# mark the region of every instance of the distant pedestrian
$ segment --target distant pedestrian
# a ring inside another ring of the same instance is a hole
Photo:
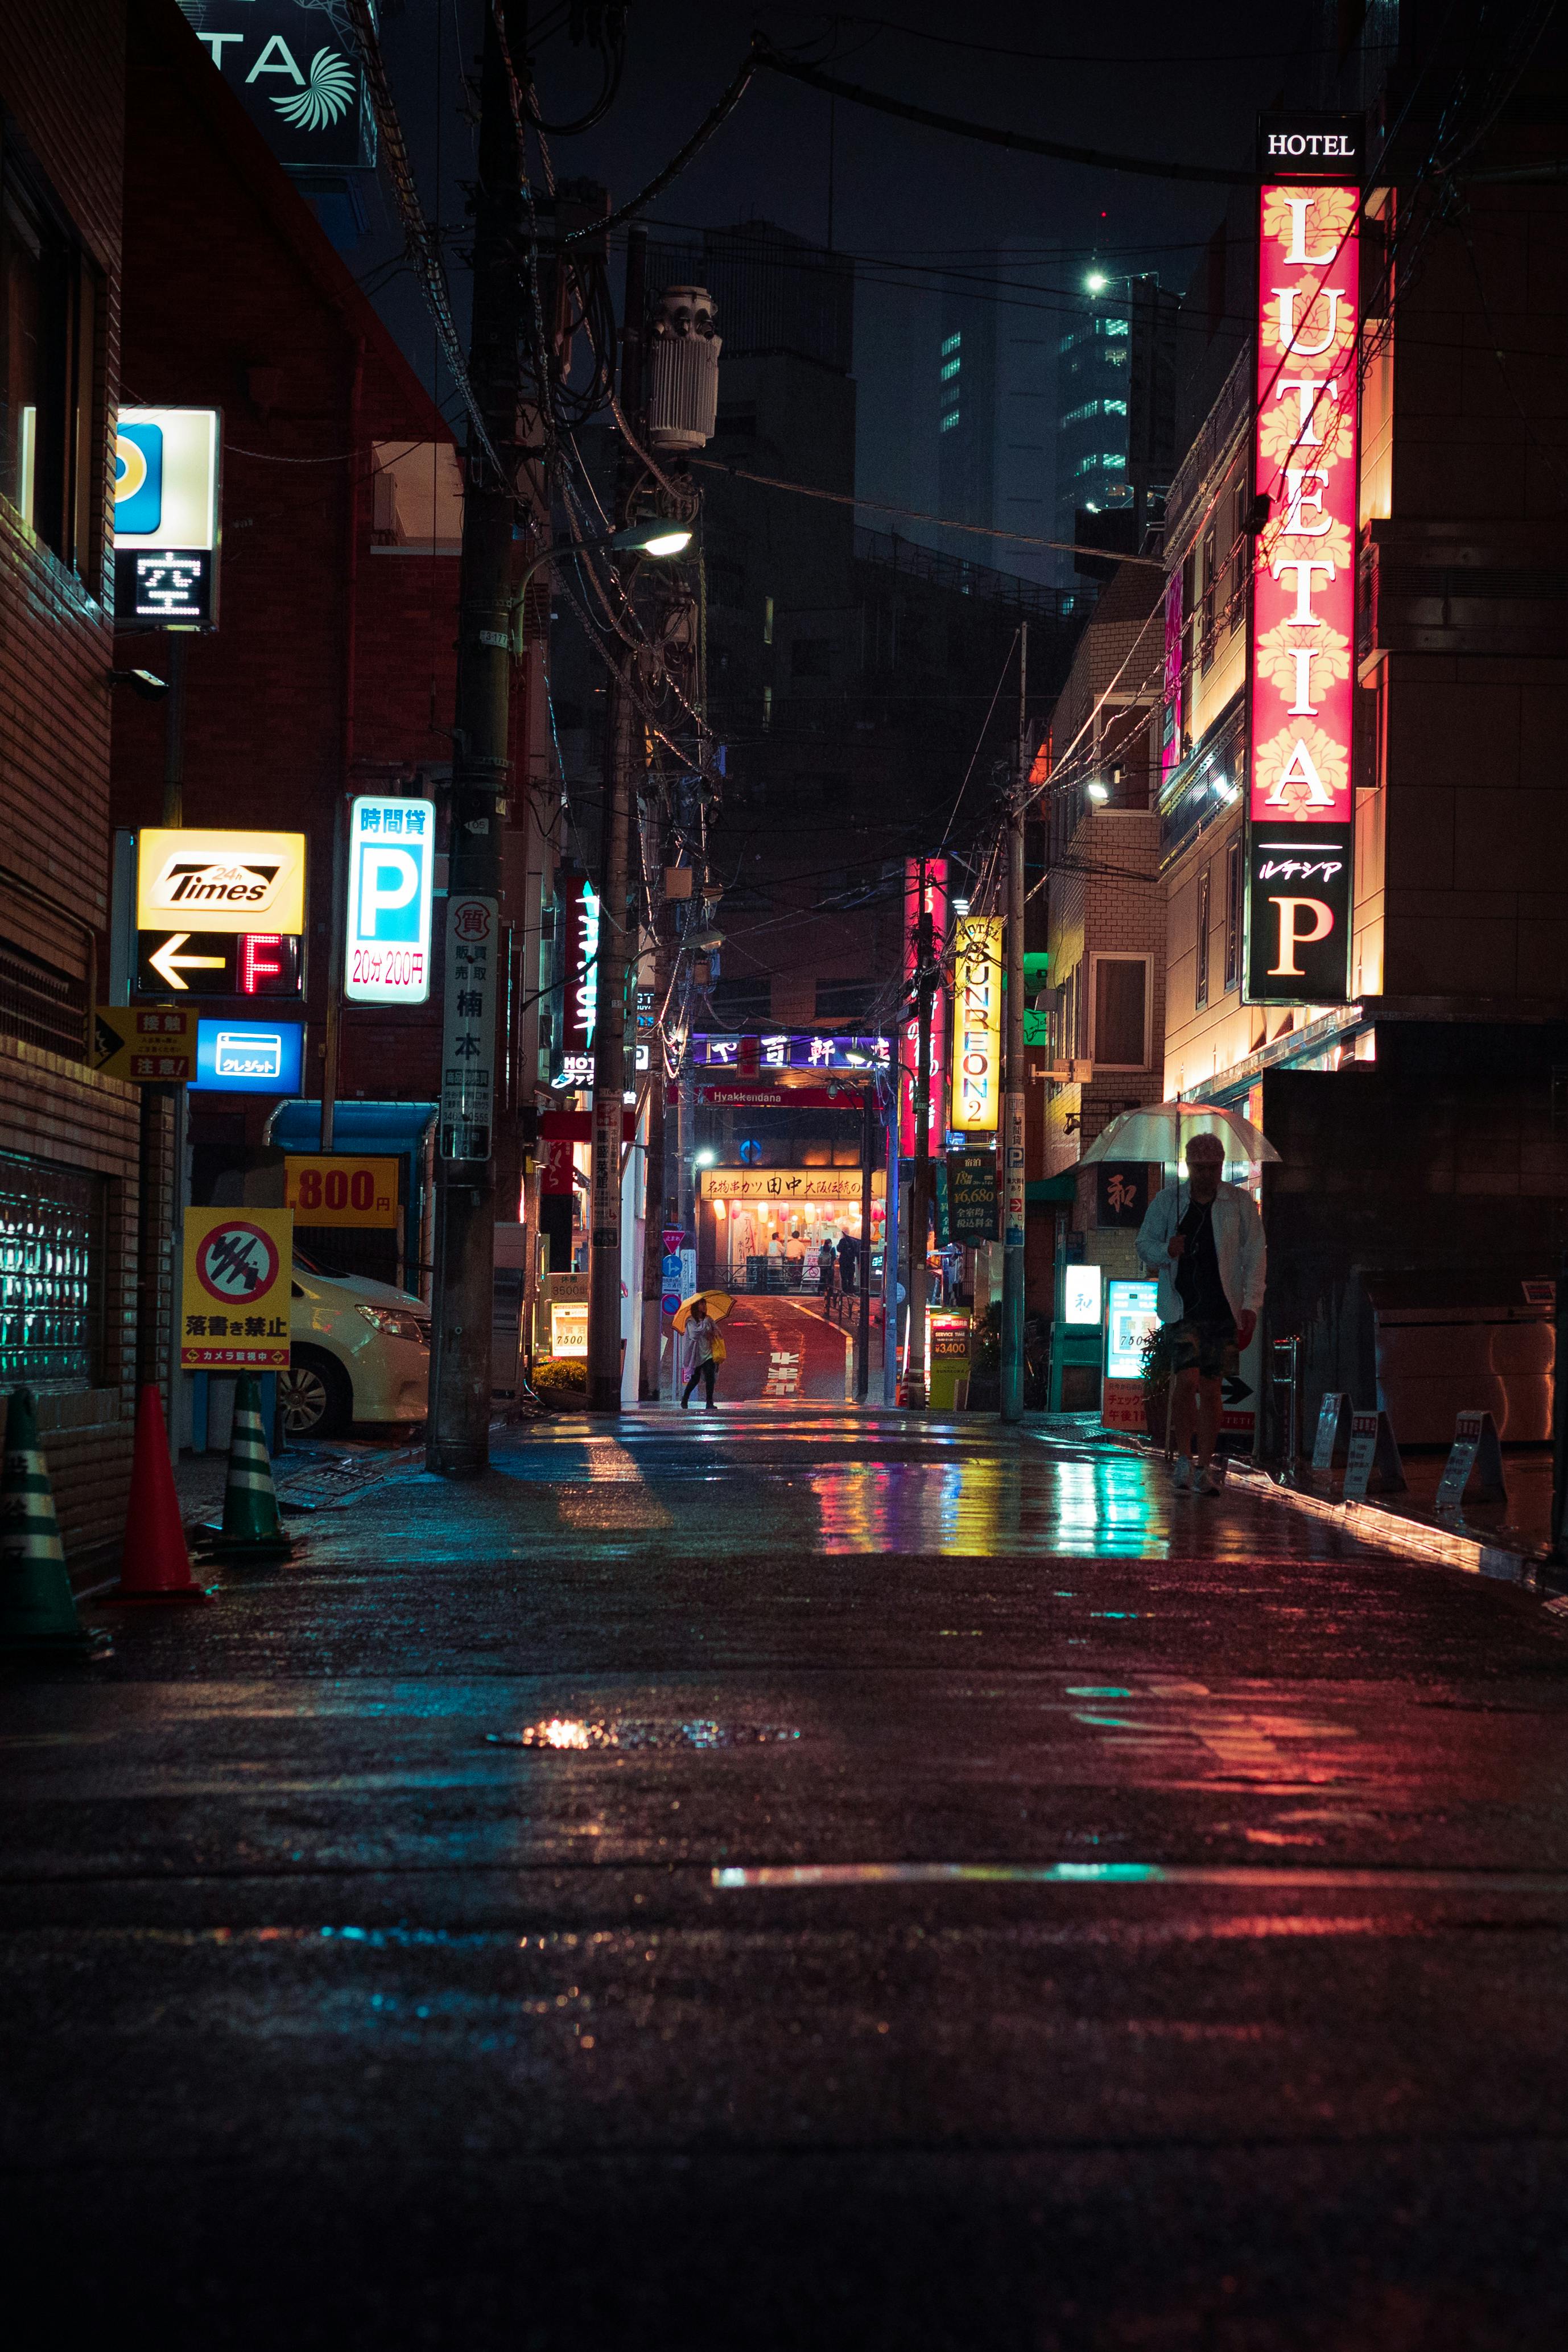
[[[818,1252],[818,1286],[825,1303],[825,1314],[831,1314],[837,1271],[837,1260],[832,1241],[824,1238]]]
[[[716,1323],[709,1313],[705,1297],[697,1300],[685,1328],[688,1350],[688,1376],[681,1400],[682,1411],[689,1409],[689,1398],[700,1381],[704,1384],[707,1412],[715,1411],[714,1387],[718,1349],[721,1347]]]
[[[847,1233],[842,1234],[837,1245],[837,1252],[840,1283],[847,1298],[853,1295],[856,1290],[860,1245],[858,1241],[853,1234]]]
[[[1158,1311],[1163,1324],[1173,1327],[1171,1428],[1175,1452],[1173,1480],[1176,1488],[1212,1496],[1221,1491],[1211,1465],[1222,1411],[1222,1381],[1237,1370],[1240,1354],[1253,1339],[1265,1291],[1266,1247],[1259,1213],[1247,1192],[1223,1181],[1224,1152],[1222,1139],[1211,1133],[1194,1136],[1186,1150],[1187,1181],[1165,1186],[1153,1200],[1136,1240],[1138,1258],[1158,1276]]]

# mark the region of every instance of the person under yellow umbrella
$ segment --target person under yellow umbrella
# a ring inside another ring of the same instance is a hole
[[[690,1396],[700,1380],[705,1389],[705,1410],[715,1411],[714,1386],[717,1366],[725,1360],[726,1350],[717,1325],[731,1310],[734,1301],[730,1295],[717,1291],[700,1293],[682,1302],[672,1319],[674,1328],[684,1335],[687,1344],[688,1376],[681,1398],[681,1410],[689,1409]]]

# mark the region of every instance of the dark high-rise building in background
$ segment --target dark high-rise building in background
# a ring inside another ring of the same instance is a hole
[[[1071,541],[1077,514],[1130,513],[1132,544],[1148,521],[1157,520],[1176,459],[1176,344],[1179,297],[1152,275],[1121,278],[1091,270],[1085,279],[1084,313],[1058,337],[1057,536]]]
[[[936,369],[938,386],[937,449],[938,506],[942,518],[990,529],[994,524],[997,402],[997,313],[993,288],[983,284],[973,291],[955,286],[946,290],[941,308]],[[987,551],[950,533],[941,542],[958,551],[985,556]]]

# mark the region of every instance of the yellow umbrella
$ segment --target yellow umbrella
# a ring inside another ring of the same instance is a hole
[[[681,1303],[672,1318],[673,1329],[683,1332],[691,1315],[700,1302],[706,1301],[710,1317],[716,1321],[721,1321],[729,1315],[735,1304],[733,1297],[719,1290],[710,1289],[692,1295]]]

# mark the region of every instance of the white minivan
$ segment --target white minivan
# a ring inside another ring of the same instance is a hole
[[[279,1404],[290,1439],[344,1435],[353,1424],[407,1424],[424,1422],[428,1405],[430,1311],[421,1299],[391,1286],[357,1276],[328,1275],[295,1249],[290,1327],[290,1367],[279,1375]]]

